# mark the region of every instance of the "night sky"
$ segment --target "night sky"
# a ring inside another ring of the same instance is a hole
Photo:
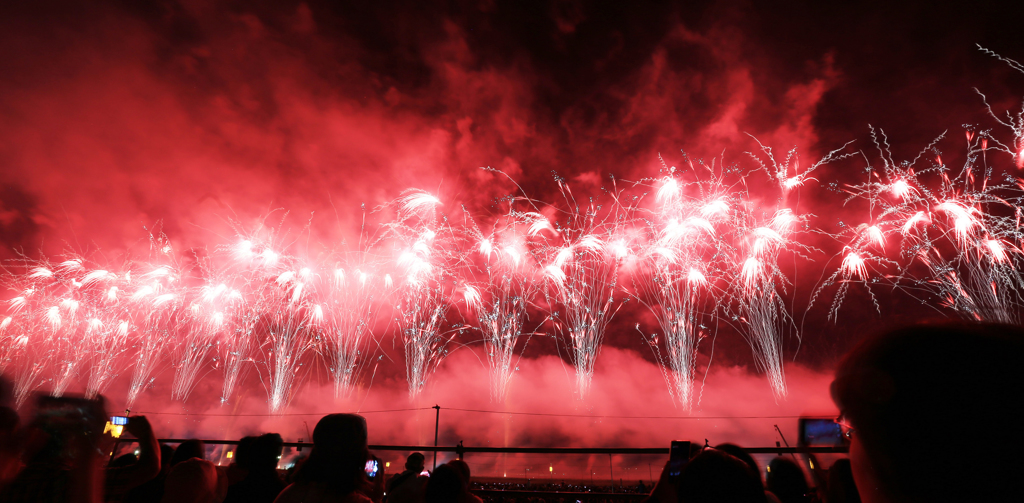
[[[839,221],[861,218],[824,185],[863,182],[865,163],[877,160],[868,125],[886,130],[896,158],[910,158],[946,130],[938,148],[950,164],[963,156],[963,124],[994,128],[975,89],[984,93],[995,110],[1019,110],[1024,76],[976,47],[976,43],[1016,61],[1024,59],[1021,25],[1024,8],[1014,2],[842,2],[436,2],[127,2],[7,2],[0,10],[0,257],[77,252],[99,262],[146,251],[146,229],[158,222],[181,254],[232,240],[232,221],[248,226],[279,207],[288,210],[287,224],[302,239],[326,248],[352,240],[365,213],[413,186],[437,193],[451,213],[461,204],[481,213],[494,209],[496,199],[517,190],[506,179],[478,169],[486,165],[506,172],[537,200],[556,198],[555,172],[580,193],[598,194],[611,178],[628,181],[657,176],[661,161],[681,166],[690,158],[751,166],[752,136],[781,152],[796,146],[807,164],[849,141],[859,156],[825,167],[799,196],[819,227],[834,233]],[[823,253],[799,268],[793,299],[804,342],[786,341],[786,354],[800,365],[824,373],[861,334],[891,325],[946,314],[898,293],[882,293],[882,313],[875,313],[863,296],[852,294],[838,324],[827,322],[823,308],[803,314],[809,294],[838,245],[821,242]],[[654,321],[638,309],[624,309],[609,332],[605,346],[634,352],[644,361],[654,360],[632,326]],[[716,342],[715,364],[753,366],[749,348],[737,334],[724,330]],[[536,338],[526,354],[536,358],[556,352],[552,339]]]

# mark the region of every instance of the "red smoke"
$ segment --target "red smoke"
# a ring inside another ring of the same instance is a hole
[[[307,385],[282,417],[270,415],[262,391],[254,388],[240,403],[223,406],[203,396],[216,397],[218,382],[211,382],[208,390],[199,389],[187,405],[167,405],[166,379],[143,396],[135,411],[148,413],[159,435],[167,437],[232,438],[268,431],[278,431],[290,441],[309,437],[308,432],[319,418],[318,413],[340,410],[365,412],[370,428],[370,444],[433,445],[434,404],[441,405],[439,445],[452,446],[463,440],[465,446],[501,446],[562,447],[566,446],[661,447],[676,439],[716,443],[732,442],[749,446],[773,446],[780,439],[773,426],[778,424],[788,442],[796,442],[796,415],[836,416],[827,391],[832,375],[796,365],[789,367],[790,397],[776,404],[764,378],[737,367],[717,366],[707,377],[700,405],[689,418],[665,419],[684,415],[669,399],[659,368],[633,352],[605,347],[588,401],[574,400],[574,369],[553,356],[521,361],[507,404],[490,403],[487,365],[469,351],[459,351],[446,360],[419,400],[410,402],[403,380],[379,376],[371,388],[348,400],[334,400],[331,385]],[[597,478],[607,478],[607,458],[591,457],[510,456],[505,460],[509,467],[532,467],[546,471],[552,458],[563,477],[585,478],[587,473],[581,463],[596,463]],[[495,455],[467,455],[477,475],[502,476],[503,460]],[[615,469],[644,467],[642,478],[647,479],[646,462],[663,463],[662,457],[616,456]],[[401,464],[400,453],[377,452],[380,457]],[[516,413],[511,415],[453,410],[465,409]],[[117,397],[123,390],[111,390],[109,396]],[[522,477],[521,468],[510,476]]]

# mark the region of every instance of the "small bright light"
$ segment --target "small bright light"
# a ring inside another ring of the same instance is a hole
[[[233,457],[233,451],[229,451],[226,453],[226,457],[229,459],[232,459]]]
[[[388,467],[390,467],[390,462],[386,462],[385,465],[386,469]]]
[[[551,466],[549,466],[549,472],[553,472],[553,467]]]

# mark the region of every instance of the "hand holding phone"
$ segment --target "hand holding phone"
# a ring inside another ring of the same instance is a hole
[[[672,441],[670,448],[669,471],[669,476],[674,478],[679,476],[682,470],[689,461],[690,447],[691,441]]]
[[[371,458],[366,462],[365,467],[365,472],[367,476],[372,479],[376,476],[379,471],[379,461],[375,458]]]

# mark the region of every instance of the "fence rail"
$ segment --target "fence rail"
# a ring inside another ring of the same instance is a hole
[[[579,454],[645,454],[650,455],[669,454],[667,447],[644,448],[618,448],[598,447],[576,448],[548,447],[482,447],[458,446],[375,445],[368,445],[370,451],[392,451],[451,452],[459,454],[470,453]],[[752,454],[848,453],[848,446],[786,447],[744,447],[745,451]],[[206,445],[237,445],[239,440],[202,440]],[[285,447],[310,448],[314,445],[309,442],[284,442]],[[181,443],[188,439],[158,439],[162,443]],[[122,438],[118,442],[131,443],[136,442],[136,439]]]
[[[608,500],[641,500],[646,498],[650,495],[646,493],[615,493],[573,492],[546,491],[538,490],[533,491],[527,490],[496,490],[472,489],[471,492],[477,496],[499,498],[532,498],[563,499],[569,501]]]

